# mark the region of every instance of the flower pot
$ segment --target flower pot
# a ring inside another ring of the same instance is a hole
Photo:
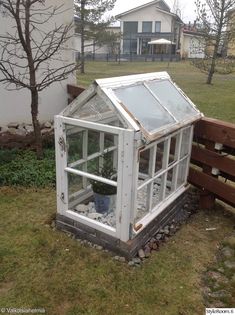
[[[96,193],[94,193],[94,199],[96,212],[101,213],[103,213],[113,211],[116,203],[116,195],[103,195]]]

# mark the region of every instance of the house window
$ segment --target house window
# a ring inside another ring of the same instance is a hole
[[[151,38],[144,38],[142,39],[141,48],[141,54],[149,54],[150,52],[150,45],[147,43],[151,41]]]
[[[124,39],[123,42],[123,53],[126,54],[137,54],[137,39],[133,38],[134,39],[130,38],[128,39]]]
[[[161,21],[156,21],[155,24],[155,32],[161,32]]]
[[[138,31],[138,22],[124,22],[123,27],[123,31],[124,37],[128,37],[132,36],[132,37],[136,36],[136,35]]]
[[[146,22],[142,22],[142,32],[145,33],[152,33],[152,22],[150,22],[144,21]]]

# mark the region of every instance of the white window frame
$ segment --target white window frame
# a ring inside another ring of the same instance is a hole
[[[150,189],[147,189],[147,195],[146,199],[147,201],[148,210],[146,210],[146,215],[136,222],[135,223],[135,219],[137,214],[137,204],[136,202],[135,210],[133,218],[132,225],[138,228],[133,230],[134,234],[140,233],[147,224],[148,224],[158,215],[170,204],[187,189],[186,187],[189,168],[190,159],[193,134],[193,125],[181,129],[177,132],[171,134],[163,138],[148,145],[142,150],[139,150],[142,152],[150,149],[149,166],[150,173],[148,174],[148,178],[138,187],[139,169],[139,158],[138,161],[138,174],[136,178],[137,192],[145,187],[150,185]],[[149,197],[153,195],[153,184],[156,179],[162,177],[163,177],[163,185],[162,183],[163,191],[162,190],[163,195],[161,201],[156,205],[152,209],[152,203],[153,197]],[[155,173],[155,163],[156,159],[157,145],[165,141],[164,149],[162,170]],[[177,157],[175,162],[169,164],[170,142],[172,137],[177,135],[179,137],[175,153]],[[167,174],[169,170],[174,168],[175,170],[174,178],[172,181],[174,187],[173,187],[172,191],[169,196],[165,196],[166,183],[167,179]],[[184,180],[181,185],[177,188],[177,181],[179,169],[179,164],[186,160],[186,165],[184,177]],[[182,157],[180,156],[181,150],[185,144],[182,141],[182,137],[184,130],[186,130],[189,129],[189,141],[187,147],[187,154]]]
[[[56,158],[57,188],[57,210],[60,214],[98,230],[126,242],[130,237],[130,212],[133,196],[128,192],[134,191],[133,184],[133,173],[136,166],[133,163],[135,152],[135,134],[134,130],[127,129],[94,123],[77,119],[60,116],[56,116],[55,119]],[[100,132],[113,134],[118,136],[118,141],[117,145],[118,149],[118,177],[117,182],[100,177],[95,175],[89,174],[85,171],[79,171],[67,166],[68,161],[66,146],[66,137],[65,126],[66,124]],[[114,228],[83,216],[69,209],[68,190],[68,172],[86,178],[93,178],[117,187],[116,223],[116,228]]]

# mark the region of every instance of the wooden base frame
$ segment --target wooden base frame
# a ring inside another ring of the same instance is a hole
[[[95,244],[101,245],[105,249],[107,249],[124,257],[128,260],[132,258],[137,254],[138,250],[144,246],[159,230],[173,220],[182,210],[187,198],[187,191],[186,191],[181,195],[172,203],[167,207],[153,220],[138,234],[131,240],[124,242],[112,236],[100,231],[60,214],[57,214],[56,223],[56,227],[60,230],[67,232],[72,233],[76,238],[83,239],[90,241]]]

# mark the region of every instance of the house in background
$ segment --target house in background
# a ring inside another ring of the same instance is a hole
[[[31,110],[30,106],[31,100],[29,91],[25,89],[8,91],[4,85],[0,82],[0,94],[1,98],[0,103],[0,126],[4,126],[11,122],[20,122],[31,123]],[[67,104],[67,84],[76,82],[75,76],[71,75],[68,80],[61,82],[55,83],[40,93],[39,104],[39,117],[40,121],[45,121],[53,119],[54,115],[59,113]],[[74,11],[73,10],[73,0],[45,0],[45,7],[63,6],[63,13],[55,15],[53,17],[47,24],[39,27],[45,27],[47,32],[54,29],[54,25],[70,24],[73,20]],[[51,60],[52,66],[56,62],[56,67],[63,67],[66,63],[70,64],[74,62],[73,38],[67,45],[66,50],[60,51],[61,61],[55,61]],[[11,33],[15,33],[14,22],[10,17],[0,15],[0,34]],[[0,73],[0,79],[2,74]],[[10,87],[14,89],[14,86]]]
[[[204,38],[200,32],[197,27],[196,22],[192,23],[194,24],[188,23],[190,24],[186,24],[182,27],[180,41],[180,55],[182,59],[195,58],[205,58],[206,44],[206,42]]]
[[[183,22],[178,15],[171,13],[170,7],[166,3],[165,1],[160,0],[156,0],[143,5],[142,5],[118,15],[115,17],[121,22],[121,32],[123,35],[121,41],[121,53],[126,54],[134,54],[139,55],[152,53],[156,54],[163,53],[168,53],[171,48],[171,53],[176,53],[180,46],[180,33]],[[163,38],[174,43],[171,45],[154,45],[153,50],[152,49],[148,42]]]

